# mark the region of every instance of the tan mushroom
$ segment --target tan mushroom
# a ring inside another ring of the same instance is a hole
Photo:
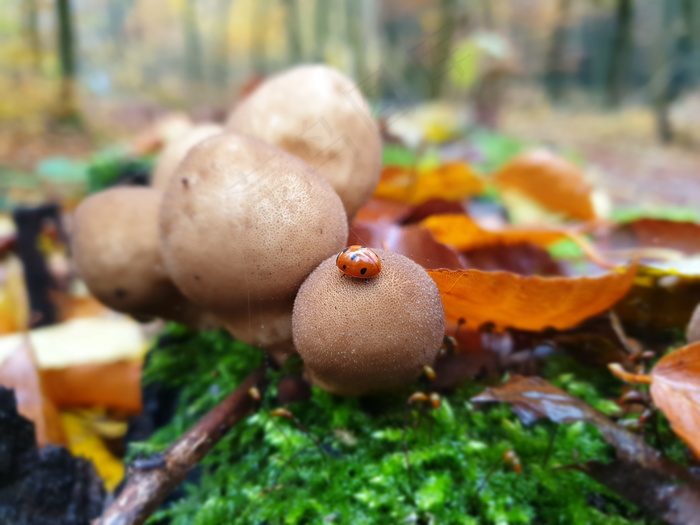
[[[155,165],[151,182],[151,186],[160,190],[165,190],[170,179],[178,166],[193,146],[206,139],[223,132],[225,128],[215,123],[197,125],[182,134],[168,144],[159,155]]]
[[[154,189],[139,187],[120,187],[107,190],[89,197],[77,207],[71,242],[74,262],[79,275],[96,298],[112,309],[139,317],[161,317],[192,323],[200,311],[182,295],[172,282],[165,271],[159,249],[158,217],[162,194]]]
[[[443,340],[445,323],[441,298],[436,285],[423,268],[400,254],[376,250],[381,260],[381,272],[371,279],[355,278],[344,274],[336,265],[336,257],[329,257],[309,276],[300,289],[295,300],[292,321],[295,347],[303,359],[312,381],[328,391],[342,395],[360,395],[371,392],[391,389],[409,382],[419,375],[424,365],[432,365]]]
[[[299,159],[256,139],[229,133],[213,137],[195,146],[181,164],[166,191],[160,219],[161,247],[168,272],[182,292],[193,301],[220,317],[234,334],[261,346],[279,342],[285,331],[289,340],[291,299],[308,274],[325,258],[341,249],[347,238],[348,226],[342,203],[325,179]],[[273,320],[267,321],[268,309],[280,315]],[[266,312],[261,323],[259,312]]]
[[[381,139],[377,124],[372,118],[368,104],[355,84],[339,72],[324,65],[306,65],[291,69],[264,82],[245,100],[235,108],[229,117],[227,128],[233,131],[257,137],[301,158],[319,170],[327,179],[343,201],[348,217],[352,219],[361,206],[370,198],[377,184],[381,169]]]

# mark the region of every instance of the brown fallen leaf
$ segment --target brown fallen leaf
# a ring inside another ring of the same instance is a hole
[[[515,190],[535,201],[543,207],[573,219],[590,220],[597,218],[593,200],[594,189],[579,168],[568,161],[544,149],[539,149],[526,152],[514,158],[497,172],[494,177],[497,185],[502,191]]]
[[[673,462],[651,447],[639,436],[633,434],[590,406],[538,377],[525,377],[515,375],[499,387],[489,388],[471,399],[475,403],[504,402],[510,404],[518,417],[526,424],[531,424],[539,419],[545,418],[558,423],[568,423],[583,421],[597,427],[605,441],[616,449],[617,457],[611,464],[603,465],[589,463],[572,467],[587,473],[610,488],[627,497],[654,516],[678,525],[692,523],[700,514],[700,482],[684,467]],[[637,494],[629,494],[629,487],[637,486]]]
[[[400,226],[388,223],[367,223],[357,221],[350,230],[348,244],[359,244],[391,251],[405,255],[427,269],[440,268],[461,269],[466,267],[463,258],[455,250],[436,241],[429,231],[417,225]]]
[[[528,243],[518,243],[520,244],[491,246],[466,251],[463,255],[466,260],[466,268],[490,271],[502,270],[525,276],[533,275],[548,276],[563,276],[564,272],[562,268],[546,250],[538,246]]]
[[[99,406],[117,410],[123,413],[134,415],[140,413],[142,409],[141,390],[141,371],[142,365],[140,360],[124,360],[113,362],[75,365],[64,368],[50,368],[41,370],[41,375],[45,393],[60,409],[68,408]]]
[[[486,323],[492,323],[497,328],[511,327],[525,330],[538,331],[548,328],[567,329],[614,306],[631,288],[636,272],[636,265],[632,264],[623,272],[610,273],[599,277],[560,278],[544,278],[536,276],[525,277],[506,272],[485,272],[477,270],[427,270],[440,289],[447,321],[456,323],[461,319],[465,319],[467,328],[477,328]]]
[[[610,230],[597,235],[596,244],[601,248],[612,250],[643,248],[653,248],[658,247],[663,249],[676,251],[686,255],[692,255],[700,252],[700,224],[693,222],[687,222],[648,218],[644,218],[616,226]]]
[[[34,423],[37,442],[40,448],[48,444],[65,445],[66,441],[64,432],[56,406],[46,394],[33,351],[28,340],[24,338],[21,345],[16,348],[13,353],[0,364],[0,384],[15,391],[19,413]]]
[[[669,420],[673,430],[690,448],[696,456],[700,459],[700,343],[695,343],[676,350],[662,357],[656,364],[652,370],[651,375],[652,382],[650,391],[653,401]]]
[[[563,228],[507,226],[497,229],[489,229],[485,228],[465,214],[446,214],[431,216],[419,223],[431,232],[437,241],[461,251],[495,246],[528,243],[543,247],[547,247],[556,242],[569,237],[571,232]]]
[[[397,223],[401,222],[410,214],[414,207],[410,204],[394,200],[386,199],[372,198],[359,210],[355,217],[355,221],[360,222],[382,222]]]
[[[485,184],[482,178],[478,175],[464,162],[447,162],[435,168],[421,169],[415,169],[393,166],[385,167],[373,197],[391,199],[416,205],[435,199],[439,199],[451,201],[459,201],[468,197],[482,194],[485,189]]]

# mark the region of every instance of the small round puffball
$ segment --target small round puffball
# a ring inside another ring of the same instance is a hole
[[[303,284],[296,297],[292,318],[294,343],[313,382],[328,391],[342,395],[360,395],[371,392],[390,389],[406,384],[419,376],[424,365],[432,365],[443,341],[445,325],[443,307],[437,286],[424,269],[406,257],[395,253],[376,250],[382,261],[382,271],[371,279],[349,277],[338,270],[334,256],[322,262]]]

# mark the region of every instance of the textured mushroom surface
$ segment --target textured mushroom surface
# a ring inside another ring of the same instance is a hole
[[[180,165],[165,194],[160,218],[161,246],[168,272],[182,292],[193,301],[218,315],[224,320],[233,316],[247,316],[252,304],[292,297],[306,277],[321,261],[340,250],[347,240],[347,221],[341,201],[325,179],[299,159],[253,138],[229,133],[208,139],[194,147]]]
[[[313,381],[326,390],[343,395],[359,395],[374,391],[390,389],[409,382],[419,375],[424,365],[432,365],[444,338],[444,314],[439,292],[436,285],[423,268],[400,254],[376,250],[382,261],[382,273],[371,279],[358,279],[343,274],[336,266],[334,257],[327,259],[309,276],[300,289],[295,301],[292,320],[294,343]]]
[[[226,127],[230,130],[259,138],[301,158],[319,170],[327,179],[343,201],[348,217],[352,218],[363,204],[370,198],[377,184],[381,170],[381,139],[377,125],[359,88],[351,80],[332,68],[320,65],[306,65],[297,67],[269,79],[261,85],[231,113]]]
[[[193,127],[168,144],[159,155],[155,165],[151,182],[151,186],[158,189],[163,190],[167,187],[169,181],[179,165],[192,147],[208,138],[223,132],[225,128],[216,124],[201,124]]]
[[[176,288],[165,271],[159,249],[158,217],[162,194],[154,189],[142,187],[120,187],[103,191],[86,198],[76,210],[75,223],[71,244],[75,263],[78,273],[96,298],[114,310],[140,316],[159,316],[180,320],[190,319],[192,306]]]

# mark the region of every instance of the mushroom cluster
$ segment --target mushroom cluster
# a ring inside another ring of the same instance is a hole
[[[216,125],[194,126],[161,151],[150,188],[113,188],[87,198],[77,209],[72,244],[77,271],[95,296],[113,309],[141,317],[155,316],[201,326],[203,319],[213,319],[237,338],[281,358],[294,352],[301,353],[309,377],[320,386],[337,394],[356,395],[397,386],[415,378],[435,357],[444,335],[444,316],[438,290],[424,269],[403,256],[387,252],[373,253],[367,260],[352,251],[343,251],[342,258],[349,258],[343,271],[335,264],[348,239],[348,223],[373,192],[380,173],[381,139],[363,96],[350,80],[326,66],[302,66],[268,80],[233,110],[225,129]],[[350,269],[366,260],[372,267]]]

